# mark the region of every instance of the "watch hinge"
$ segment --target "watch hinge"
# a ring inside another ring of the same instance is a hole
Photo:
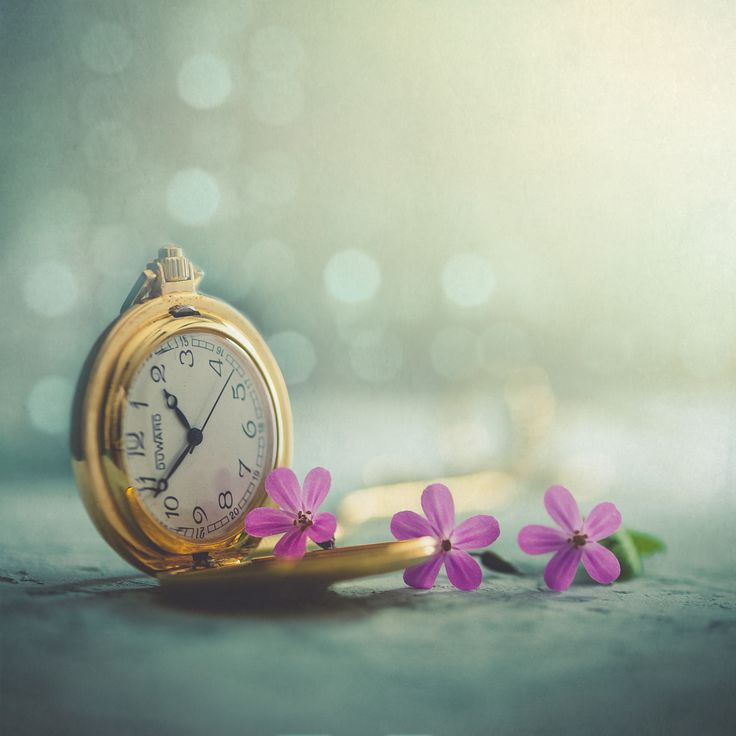
[[[192,553],[192,559],[193,563],[192,566],[194,569],[203,568],[212,568],[217,566],[215,561],[211,557],[209,552],[203,552]]]

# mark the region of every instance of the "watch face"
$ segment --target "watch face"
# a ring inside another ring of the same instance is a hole
[[[123,419],[122,450],[131,484],[148,516],[185,542],[215,543],[242,529],[244,515],[262,479],[273,468],[276,424],[275,413],[268,389],[257,367],[244,351],[223,336],[205,332],[188,332],[175,335],[156,347],[141,364],[129,387]]]

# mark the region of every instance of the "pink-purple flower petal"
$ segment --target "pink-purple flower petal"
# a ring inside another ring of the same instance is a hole
[[[308,472],[304,480],[303,487],[304,510],[315,513],[321,505],[329,491],[331,483],[331,476],[328,470],[321,467],[315,467]]]
[[[620,513],[615,505],[609,502],[603,502],[595,506],[587,517],[584,522],[582,531],[588,535],[589,541],[596,542],[609,536],[617,531],[621,524],[622,519]]]
[[[454,527],[455,516],[454,503],[452,495],[448,488],[442,484],[437,483],[426,486],[421,497],[421,504],[424,512],[429,522],[436,529],[436,535],[442,539],[448,539]]]
[[[424,517],[413,511],[408,510],[395,513],[391,519],[390,528],[391,532],[396,539],[400,540],[404,540],[427,536],[431,536],[439,539],[437,532],[429,522]]]
[[[483,548],[493,543],[498,537],[500,533],[499,523],[492,515],[477,515],[469,518],[460,523],[452,532],[449,537],[453,548],[462,550]]]
[[[299,558],[303,557],[306,550],[307,536],[302,529],[294,527],[284,535],[275,546],[273,550],[274,556],[281,558]]]
[[[567,545],[567,536],[562,530],[540,525],[529,525],[522,528],[519,533],[517,541],[523,552],[534,555],[547,553],[552,551],[556,551],[562,547]]]
[[[283,533],[293,529],[294,515],[287,511],[280,509],[260,507],[249,512],[246,517],[245,524],[245,529],[247,533],[257,537],[263,537]]]
[[[337,522],[336,518],[333,514],[326,512],[322,512],[313,515],[313,524],[306,528],[306,532],[315,543],[322,543],[334,538]]]
[[[578,506],[573,496],[568,489],[560,485],[555,485],[548,488],[544,495],[544,504],[549,514],[556,523],[566,532],[580,531],[582,527],[582,520]]]
[[[574,578],[582,556],[582,552],[580,548],[570,544],[561,549],[550,559],[545,568],[544,575],[545,582],[549,588],[555,591],[563,591],[569,588]]]
[[[279,506],[288,511],[296,513],[302,506],[302,491],[296,476],[291,468],[281,467],[275,469],[268,474],[265,484],[268,494]]]
[[[592,579],[601,584],[610,584],[620,576],[621,570],[619,561],[613,552],[598,543],[594,542],[585,544],[582,549],[582,561],[585,568]]]
[[[444,553],[441,552],[424,562],[406,569],[403,575],[404,582],[408,585],[415,588],[426,589],[433,587],[445,557]]]
[[[445,554],[445,568],[450,582],[457,588],[463,590],[473,590],[479,587],[482,581],[483,574],[478,562],[470,555],[466,552],[460,549],[453,548]]]

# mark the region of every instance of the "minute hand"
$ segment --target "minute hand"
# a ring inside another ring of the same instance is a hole
[[[234,368],[228,376],[217,397],[215,401],[200,430],[200,433],[203,433],[205,428],[211,417],[220,399],[232,376],[234,372]],[[195,445],[193,445],[189,450],[190,455],[193,452]]]
[[[170,479],[179,467],[185,458],[198,443],[195,436],[195,442],[194,444],[190,441],[171,466],[165,476],[158,480],[154,494],[156,498],[159,494],[168,490],[168,484]]]
[[[162,480],[164,484],[168,485],[168,481],[181,464],[186,456],[191,450],[194,445],[188,444],[180,454],[176,460]]]

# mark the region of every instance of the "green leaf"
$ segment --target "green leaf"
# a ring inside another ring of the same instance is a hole
[[[643,566],[640,553],[630,533],[625,529],[621,528],[614,534],[600,541],[600,544],[613,552],[618,559],[621,566],[621,572],[619,580],[628,580],[641,574],[643,570]]]
[[[494,552],[487,550],[481,553],[475,553],[475,555],[479,557],[481,564],[490,570],[506,574],[523,575],[518,569]]]
[[[652,535],[645,533],[629,529],[628,533],[638,552],[641,557],[647,557],[657,553],[666,551],[666,545],[664,541]]]

